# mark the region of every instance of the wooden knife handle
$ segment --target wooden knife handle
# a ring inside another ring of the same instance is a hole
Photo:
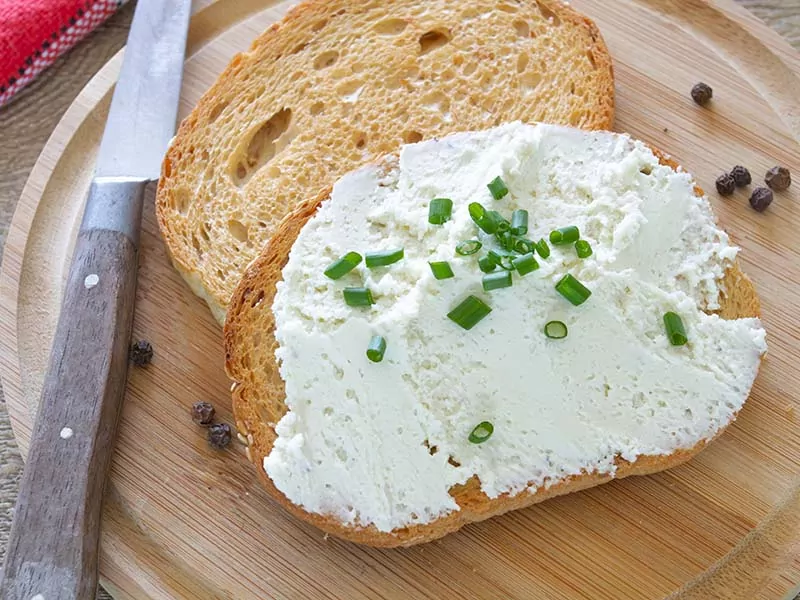
[[[123,206],[133,218],[140,218],[145,181],[117,180],[93,183],[72,262],[15,513],[0,590],[2,600],[94,600],[98,581],[98,548],[103,492],[125,387],[137,270],[138,220],[132,230],[113,226]],[[103,219],[112,223],[103,228]]]

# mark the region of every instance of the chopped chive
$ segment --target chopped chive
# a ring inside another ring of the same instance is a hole
[[[488,255],[498,267],[499,265],[502,269],[510,271],[514,269],[512,262],[513,257],[507,254],[503,254],[493,250],[489,250]]]
[[[511,224],[507,220],[503,219],[497,223],[496,235],[504,234],[508,232],[509,234],[511,229]]]
[[[402,248],[376,252],[369,252],[365,254],[365,263],[367,268],[372,268],[391,265],[404,258],[404,249]]]
[[[591,295],[591,291],[587,288],[571,274],[566,273],[556,285],[555,288],[562,296],[575,306],[578,306],[585,302]]]
[[[451,267],[447,261],[440,261],[436,262],[428,262],[435,279],[440,280],[446,279],[454,277],[454,273]]]
[[[582,259],[587,258],[592,255],[593,251],[590,244],[585,240],[579,240],[575,242],[575,249],[578,257]]]
[[[495,270],[498,263],[490,256],[488,255],[483,257],[478,260],[478,264],[480,269],[483,273],[489,273]]]
[[[370,289],[363,287],[348,287],[343,290],[344,299],[347,305],[355,307],[369,306],[375,303]]]
[[[507,195],[509,191],[506,185],[500,176],[498,176],[490,182],[487,186],[494,199],[497,200],[501,199]]]
[[[496,235],[496,239],[505,250],[511,252],[514,248],[515,240],[510,231],[508,231],[500,234],[499,231]]]
[[[550,256],[550,250],[549,246],[544,238],[542,238],[536,243],[536,247],[537,251],[541,258],[546,259]]]
[[[513,282],[512,279],[512,272],[504,270],[499,272],[483,275],[482,284],[484,291],[491,291],[504,288],[511,287]]]
[[[562,339],[566,337],[568,333],[568,330],[566,324],[560,321],[551,321],[545,324],[544,331],[546,337],[553,339]]]
[[[575,226],[569,226],[554,230],[550,233],[549,238],[550,242],[555,245],[564,245],[573,243],[579,240],[580,236],[579,229]]]
[[[428,220],[430,224],[441,225],[450,219],[452,211],[452,200],[447,198],[434,198],[430,203]]]
[[[494,217],[490,212],[494,213],[496,211],[487,211],[480,203],[474,202],[469,204],[468,209],[470,215],[472,219],[481,230],[490,235],[495,233],[497,229],[497,222]]]
[[[386,350],[386,341],[381,335],[374,335],[371,339],[366,351],[366,355],[369,360],[376,363],[382,361]]]
[[[688,340],[682,320],[680,316],[673,312],[668,312],[664,314],[663,319],[667,334],[671,344],[674,346],[681,346],[686,344]]]
[[[521,276],[523,276],[533,271],[537,270],[540,266],[533,253],[531,252],[515,258],[512,261],[512,265]]]
[[[489,314],[492,309],[484,302],[472,294],[466,298],[446,316],[466,330],[470,330],[479,322]]]
[[[525,254],[533,252],[536,250],[536,244],[530,240],[523,238],[518,238],[514,240],[514,250],[521,254]]]
[[[485,421],[479,424],[473,429],[468,438],[471,443],[478,444],[485,442],[492,436],[494,428],[491,422]]]
[[[525,235],[528,231],[528,219],[529,215],[527,210],[521,209],[517,209],[512,212],[511,230],[514,235]]]
[[[332,263],[324,272],[326,276],[334,280],[339,279],[352,270],[360,263],[362,259],[361,255],[355,252],[349,252]]]
[[[456,253],[460,255],[465,256],[471,255],[477,253],[482,247],[482,243],[477,240],[468,240],[459,243],[456,247]]]

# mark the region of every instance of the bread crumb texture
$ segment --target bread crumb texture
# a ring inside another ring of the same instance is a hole
[[[237,56],[180,127],[164,161],[156,203],[159,223],[173,262],[195,292],[206,300],[219,321],[223,320],[229,299],[247,265],[257,256],[282,219],[300,203],[351,170],[399,146],[455,132],[482,129],[512,120],[549,122],[589,129],[610,129],[614,110],[612,64],[596,25],[566,5],[550,0],[469,0],[465,2],[402,0],[322,0],[303,3],[261,35],[248,51]]]

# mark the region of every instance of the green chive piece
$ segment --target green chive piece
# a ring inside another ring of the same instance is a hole
[[[494,430],[493,423],[486,421],[479,424],[473,429],[468,438],[471,443],[478,444],[485,442],[492,436]]]
[[[377,363],[382,361],[386,350],[386,341],[381,335],[374,335],[371,339],[366,351],[367,358],[371,361]]]
[[[454,277],[454,273],[451,267],[447,261],[441,261],[437,262],[428,262],[435,279],[440,280],[446,279]]]
[[[536,243],[536,247],[537,251],[541,258],[546,259],[550,256],[550,250],[549,246],[544,238],[542,238]]]
[[[569,226],[554,230],[550,233],[549,238],[550,242],[555,245],[561,245],[572,244],[580,239],[579,229],[575,226]]]
[[[510,234],[511,224],[507,220],[503,219],[497,223],[496,235],[508,233]]]
[[[468,209],[470,215],[472,219],[481,230],[490,235],[494,234],[497,229],[497,222],[491,214],[479,203],[474,202],[469,204]]]
[[[533,253],[531,252],[515,258],[512,260],[512,264],[521,277],[540,268],[540,266]]]
[[[365,254],[365,263],[367,268],[372,268],[391,265],[404,258],[404,249],[402,248],[376,252],[369,252]]]
[[[568,333],[568,330],[566,324],[560,321],[551,321],[546,324],[544,328],[544,332],[547,337],[551,339],[562,339],[566,337]]]
[[[343,294],[346,304],[350,306],[357,307],[369,306],[375,303],[371,292],[372,291],[365,287],[348,287],[343,290]]]
[[[460,255],[465,256],[471,255],[477,253],[482,247],[482,243],[477,240],[468,240],[462,242],[457,245],[456,249],[456,253]]]
[[[590,244],[585,240],[579,240],[575,242],[575,249],[578,257],[582,259],[587,258],[593,254],[593,251]]]
[[[490,182],[487,186],[490,192],[495,200],[499,200],[506,196],[509,192],[508,188],[500,176],[498,176]]]
[[[496,238],[504,250],[511,252],[514,248],[515,240],[510,231],[502,233],[497,232]]]
[[[533,252],[536,250],[536,244],[530,240],[523,238],[516,238],[514,241],[514,250],[521,254],[525,254]]]
[[[349,252],[332,263],[324,272],[326,276],[334,280],[339,279],[352,270],[360,263],[362,259],[361,255],[355,252]]]
[[[528,220],[529,214],[527,210],[522,209],[518,209],[513,211],[512,215],[511,228],[512,233],[519,236],[527,234],[528,230]]]
[[[512,286],[512,272],[504,270],[499,272],[483,275],[482,282],[483,289],[487,292]]]
[[[494,262],[498,266],[507,271],[515,270],[512,263],[513,257],[508,254],[506,254],[492,250],[488,251],[488,255]]]
[[[453,204],[451,199],[445,198],[436,198],[430,201],[428,220],[430,224],[440,225],[451,219],[452,209]]]
[[[488,255],[483,257],[478,260],[478,264],[480,269],[483,273],[490,273],[494,271],[497,266],[497,262],[490,256]]]
[[[682,320],[680,316],[673,312],[668,312],[664,314],[663,319],[667,334],[671,344],[674,346],[681,346],[686,344],[688,340]]]
[[[447,317],[456,323],[466,330],[470,330],[479,322],[489,314],[492,309],[484,302],[472,294],[465,299],[448,314]]]
[[[587,288],[573,276],[567,272],[554,287],[561,295],[571,303],[576,306],[583,304],[591,295],[591,291]]]

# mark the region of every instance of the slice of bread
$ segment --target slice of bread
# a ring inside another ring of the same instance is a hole
[[[278,345],[274,334],[275,320],[272,308],[278,282],[282,281],[282,270],[287,263],[290,251],[301,230],[331,192],[330,188],[298,206],[278,227],[276,233],[261,255],[251,264],[233,296],[225,327],[226,369],[233,381],[233,403],[237,427],[248,440],[248,456],[256,466],[268,491],[293,514],[332,534],[355,542],[378,546],[406,546],[432,540],[454,531],[468,523],[482,520],[554,497],[595,486],[616,478],[654,473],[680,464],[700,451],[730,423],[723,423],[710,439],[703,439],[691,447],[681,448],[668,455],[641,455],[630,463],[617,455],[614,461],[617,467],[615,475],[587,473],[562,479],[549,487],[541,486],[533,493],[506,494],[490,499],[482,490],[477,476],[451,488],[450,493],[460,508],[430,523],[404,527],[387,532],[378,530],[374,525],[355,527],[332,516],[310,512],[288,500],[265,472],[264,460],[270,453],[277,437],[274,426],[286,412],[284,385],[275,356]],[[718,313],[724,320],[759,316],[759,299],[749,280],[734,262],[724,275]],[[678,165],[662,154],[654,152],[661,163],[678,171]],[[695,193],[702,197],[703,191],[695,187]]]
[[[614,109],[613,73],[610,56],[595,24],[558,0],[392,0],[312,0],[298,6],[254,42],[250,50],[237,56],[182,124],[165,158],[156,201],[158,221],[172,261],[195,293],[204,298],[220,323],[240,276],[276,230],[283,216],[346,172],[403,144],[461,131],[481,129],[509,121],[541,121],[590,129],[611,129]]]

